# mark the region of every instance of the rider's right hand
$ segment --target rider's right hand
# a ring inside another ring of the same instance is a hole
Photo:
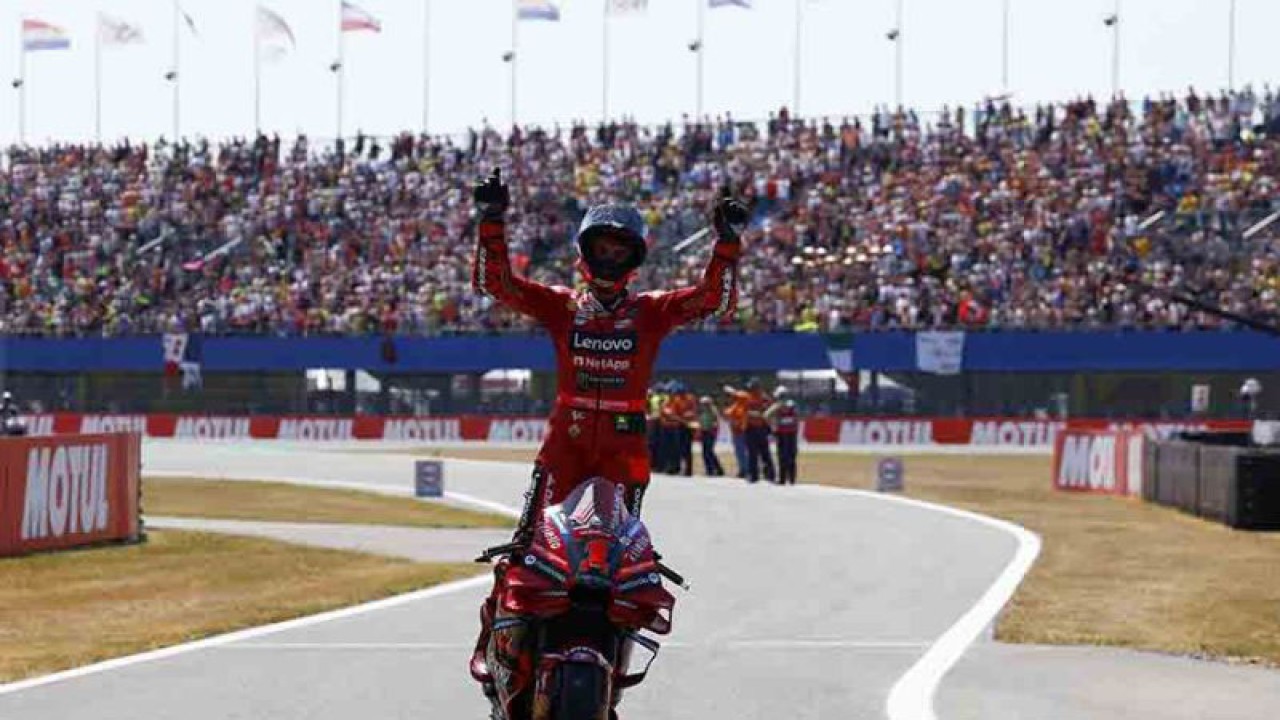
[[[510,192],[508,186],[501,180],[501,172],[499,168],[494,168],[486,180],[478,181],[473,188],[473,198],[477,214],[481,220],[490,221],[502,221],[510,204]]]

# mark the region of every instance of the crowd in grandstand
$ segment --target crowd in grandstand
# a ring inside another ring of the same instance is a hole
[[[202,140],[107,146],[61,145],[10,148],[0,155],[0,316],[6,333],[106,335],[158,332],[321,334],[484,332],[526,329],[526,322],[470,290],[470,184],[494,166],[502,166],[516,195],[510,233],[517,270],[550,282],[573,283],[571,237],[586,206],[610,199],[635,203],[652,229],[651,261],[636,281],[640,288],[692,282],[704,264],[709,240],[681,242],[703,226],[709,200],[724,185],[745,198],[755,212],[740,273],[742,302],[735,318],[707,321],[707,327],[839,331],[851,329],[1217,325],[1145,287],[1184,289],[1242,314],[1274,313],[1280,291],[1280,247],[1269,229],[1246,239],[1241,231],[1280,207],[1280,95],[1247,91],[1100,103],[1091,99],[1021,110],[999,100],[930,114],[882,111],[860,119],[798,119],[782,110],[763,124],[718,120],[648,128],[625,122],[600,127],[477,129],[460,138],[404,136],[321,148],[268,136],[217,144]]]

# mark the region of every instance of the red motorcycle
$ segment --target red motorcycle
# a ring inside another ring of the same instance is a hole
[[[640,631],[664,635],[670,632],[674,597],[663,587],[663,577],[687,588],[682,577],[662,564],[643,523],[626,509],[623,486],[596,477],[583,482],[560,504],[546,509],[529,547],[507,545],[487,550],[477,561],[499,560],[498,571],[502,584],[487,646],[473,658],[470,669],[492,702],[492,720],[610,720],[624,690],[643,682],[660,646]],[[629,672],[637,646],[648,655],[639,672]]]

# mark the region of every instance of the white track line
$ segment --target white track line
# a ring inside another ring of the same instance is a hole
[[[778,640],[751,640],[699,643],[672,641],[662,642],[662,649],[747,650],[917,650],[930,647],[931,643],[927,641],[907,641],[782,639]],[[225,652],[287,650],[345,650],[368,651],[403,650],[470,650],[473,645],[460,643],[394,642],[347,643],[341,642],[253,642],[236,644],[219,648]]]
[[[236,482],[269,482],[308,487],[357,490],[381,494],[414,497],[413,488],[365,482],[275,476],[267,474],[243,473],[166,471],[158,471],[143,477],[144,482],[148,477],[195,479]],[[447,499],[498,514],[518,519],[521,515],[519,510],[498,503],[462,493],[447,491],[443,494]]]
[[[483,587],[492,581],[487,573],[480,576],[355,606],[322,613],[264,626],[256,627],[215,636],[201,640],[114,659],[35,678],[0,685],[0,696],[77,678],[206,649],[295,629],[370,613],[418,601]]]
[[[1008,602],[1039,554],[1041,547],[1040,537],[1018,525],[972,512],[895,495],[840,488],[801,486],[804,491],[827,493],[855,494],[918,507],[976,522],[1010,534],[1017,540],[1018,548],[1013,557],[994,582],[972,607],[932,644],[926,652],[894,685],[887,700],[886,710],[890,720],[937,720],[934,704],[937,690],[942,679],[981,634],[991,625]]]

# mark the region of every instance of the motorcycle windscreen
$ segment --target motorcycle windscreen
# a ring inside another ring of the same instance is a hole
[[[632,517],[625,501],[625,489],[622,484],[614,483],[602,478],[593,478],[582,483],[572,491],[560,505],[548,511],[559,515],[564,526],[571,532],[577,530],[593,530],[616,536]]]

